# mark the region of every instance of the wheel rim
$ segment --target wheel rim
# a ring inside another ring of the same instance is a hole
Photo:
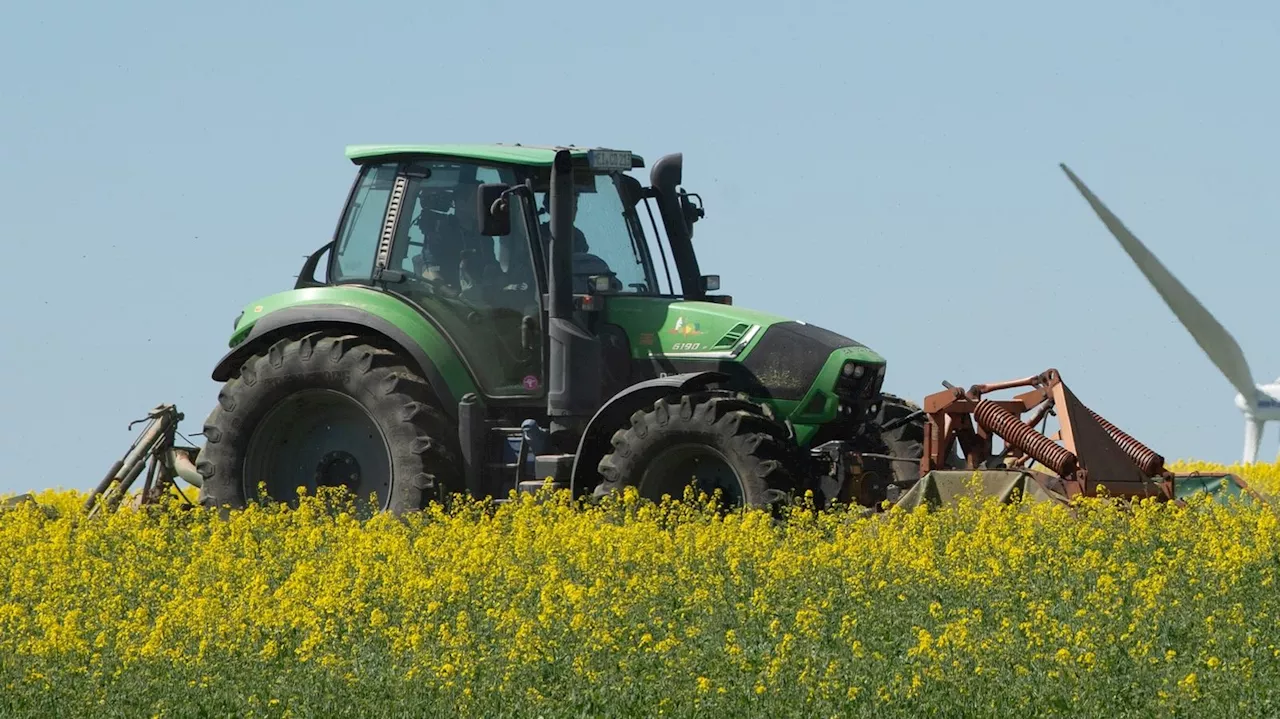
[[[658,502],[665,493],[680,500],[686,486],[692,484],[696,490],[712,495],[717,488],[722,491],[722,500],[731,506],[743,505],[745,494],[741,480],[723,453],[712,447],[703,444],[685,443],[666,448],[652,460],[640,479],[639,488],[641,496]]]
[[[257,483],[265,481],[267,500],[297,505],[298,487],[305,487],[308,495],[314,495],[320,487],[346,487],[362,501],[367,501],[372,493],[376,493],[379,504],[385,506],[389,499],[391,456],[387,441],[371,414],[352,398],[334,391],[315,389],[295,393],[273,407],[255,428],[246,456],[244,468],[245,493],[247,497],[257,496]]]

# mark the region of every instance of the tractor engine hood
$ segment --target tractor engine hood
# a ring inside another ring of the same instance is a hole
[[[774,399],[795,401],[804,398],[820,375],[849,361],[872,366],[884,366],[884,358],[863,344],[824,328],[772,314],[735,306],[701,301],[656,301],[652,298],[613,296],[607,305],[607,321],[622,327],[630,339],[632,358],[640,360],[662,356],[670,360],[709,360],[739,363],[757,379]]]

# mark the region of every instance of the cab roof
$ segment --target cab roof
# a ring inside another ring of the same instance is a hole
[[[356,164],[381,157],[409,155],[443,156],[531,166],[550,166],[557,150],[568,149],[574,159],[585,159],[590,149],[603,149],[572,146],[551,146],[494,143],[489,144],[380,144],[350,145],[345,148],[346,157]],[[646,164],[641,156],[632,154],[632,168],[643,168]]]

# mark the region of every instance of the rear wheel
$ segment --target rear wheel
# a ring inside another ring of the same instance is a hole
[[[666,494],[679,499],[688,485],[710,494],[719,488],[723,502],[731,506],[765,507],[777,503],[794,490],[795,480],[788,466],[796,455],[788,428],[774,417],[769,408],[746,399],[746,395],[725,391],[706,391],[663,398],[650,407],[633,413],[629,426],[616,432],[611,441],[614,450],[603,458],[597,468],[603,479],[596,491],[597,496],[635,486],[641,497],[657,502]]]
[[[258,482],[266,483],[266,500],[296,504],[298,486],[313,495],[319,487],[345,487],[363,502],[376,494],[377,508],[395,513],[418,510],[462,487],[460,462],[453,428],[437,407],[429,385],[396,353],[369,340],[340,332],[320,331],[286,337],[245,361],[239,374],[224,385],[204,428],[206,443],[196,465],[204,480],[200,500],[207,506],[243,507],[257,495]]]

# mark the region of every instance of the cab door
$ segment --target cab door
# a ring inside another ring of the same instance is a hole
[[[487,399],[530,405],[545,397],[542,338],[543,328],[542,293],[523,212],[512,212],[512,232],[506,237],[485,236],[479,233],[476,215],[478,188],[484,182],[516,183],[512,168],[450,158],[423,158],[401,164],[392,189],[373,273],[378,285],[408,301],[447,337]]]

